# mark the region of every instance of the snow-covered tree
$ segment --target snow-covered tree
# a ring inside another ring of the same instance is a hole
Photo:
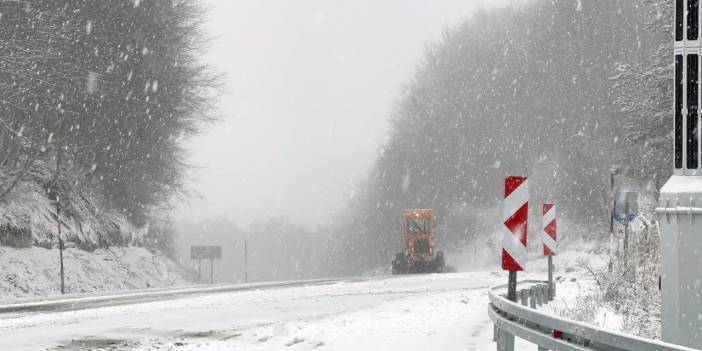
[[[530,200],[534,205],[532,223],[540,223],[538,204],[548,201],[558,202],[560,214],[575,223],[588,223],[593,229],[593,239],[608,231],[609,169],[632,155],[631,144],[624,142],[622,124],[629,116],[615,107],[611,78],[617,72],[615,62],[638,61],[654,53],[648,45],[650,34],[640,26],[648,16],[645,8],[626,0],[577,2],[562,0],[544,0],[490,12],[481,12],[446,32],[444,39],[430,46],[413,79],[408,83],[393,115],[390,137],[374,167],[343,217],[345,235],[340,243],[339,254],[349,259],[344,266],[357,272],[387,264],[394,253],[403,250],[397,222],[402,208],[432,208],[436,210],[438,243],[446,252],[476,240],[482,242],[496,235],[501,216],[503,182],[506,175],[530,175]]]
[[[613,78],[615,91],[617,95],[616,104],[628,117],[622,121],[625,139],[635,150],[637,155],[629,160],[635,172],[628,172],[633,176],[644,181],[652,181],[651,191],[655,193],[669,177],[672,172],[672,155],[673,135],[671,106],[673,106],[673,73],[672,50],[673,2],[664,0],[641,0],[641,6],[647,10],[648,18],[643,27],[652,34],[651,45],[657,49],[649,59],[623,61],[618,64],[617,73]]]
[[[0,1],[0,200],[8,201],[7,196],[20,181],[38,181],[54,197],[58,191],[69,204],[78,190],[92,189],[81,195],[97,198],[125,215],[134,225],[145,225],[153,211],[168,205],[173,198],[184,191],[183,180],[186,169],[183,141],[211,119],[211,96],[218,79],[199,60],[206,38],[200,33],[203,11],[193,0],[158,0],[137,2],[129,1],[40,0],[36,1]]]

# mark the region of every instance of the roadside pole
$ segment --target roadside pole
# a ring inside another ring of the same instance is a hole
[[[638,192],[624,191],[626,192],[618,192],[616,196],[616,206],[613,214],[613,218],[624,226],[624,239],[620,249],[619,241],[617,238],[617,257],[621,259],[626,264],[629,258],[629,224],[637,217],[638,209]]]
[[[624,225],[624,241],[623,246],[624,256],[626,260],[626,258],[628,254],[629,234],[629,221],[627,220]],[[629,214],[629,201],[625,202],[625,214]]]
[[[60,277],[61,287],[60,285],[61,294],[65,294],[65,276],[64,271],[63,248],[63,242],[61,234],[60,204],[60,183],[60,164],[61,146],[57,139],[56,166],[56,179],[54,184],[54,188],[56,200],[56,208],[57,230],[59,244],[60,268]]]
[[[614,237],[614,224],[615,202],[615,176],[618,172],[618,168],[610,168],[610,189],[611,195],[609,219],[610,219],[610,239],[609,256],[608,269],[611,273],[613,269],[613,261]]]
[[[549,300],[554,300],[552,299],[556,297],[556,292],[555,283],[553,279],[554,271],[555,268],[553,264],[552,257],[553,256],[548,256],[548,272]]]
[[[502,269],[509,271],[507,297],[510,301],[517,302],[517,271],[523,271],[526,265],[527,257],[528,202],[528,188],[527,177],[519,176],[511,176],[506,178],[505,183],[503,220],[502,257]],[[497,329],[497,351],[514,351],[515,336],[504,330]]]
[[[517,302],[516,294],[517,292],[517,271],[510,270],[509,272],[508,281],[508,292],[507,299],[514,302]]]
[[[213,284],[213,263],[214,259],[212,258],[210,258],[211,266],[210,272],[211,274],[210,284]]]
[[[245,283],[249,282],[248,281],[248,261],[247,246],[247,242],[245,239],[244,246],[244,258],[245,260],[244,265],[244,269]]]
[[[555,299],[556,291],[555,283],[553,279],[554,272],[553,257],[557,252],[557,230],[556,209],[556,205],[552,203],[545,203],[543,206],[543,230],[542,234],[543,248],[543,253],[548,259],[548,301]]]
[[[65,278],[64,271],[63,248],[63,242],[61,234],[61,230],[60,207],[60,199],[59,195],[56,195],[56,199],[57,223],[57,228],[59,245],[60,261],[60,280],[61,284],[60,288],[61,290],[61,294],[65,294]]]

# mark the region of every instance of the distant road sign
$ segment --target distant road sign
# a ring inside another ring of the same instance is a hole
[[[221,246],[191,246],[191,260],[208,259],[221,259]]]
[[[638,211],[638,192],[618,192],[615,198],[613,216],[616,221],[624,225],[626,225],[635,219],[637,215]]]

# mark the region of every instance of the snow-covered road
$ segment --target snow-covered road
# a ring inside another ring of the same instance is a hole
[[[477,272],[439,275],[421,275],[366,281],[224,293],[155,302],[73,311],[0,316],[0,338],[4,350],[40,350],[51,349],[74,350],[95,349],[118,350],[333,350],[383,350],[398,349],[483,350],[494,349],[492,339],[492,325],[486,313],[486,288],[504,281],[501,275]]]

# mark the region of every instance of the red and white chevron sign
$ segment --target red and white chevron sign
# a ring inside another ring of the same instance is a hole
[[[543,231],[542,235],[544,256],[555,256],[557,251],[557,242],[556,219],[556,208],[555,204],[547,203],[543,205]]]
[[[511,176],[506,178],[505,183],[505,193],[503,223],[503,237],[502,244],[503,248],[502,255],[502,269],[510,271],[523,271],[526,266],[527,258],[527,239],[528,217],[528,188],[527,177],[519,176]]]

